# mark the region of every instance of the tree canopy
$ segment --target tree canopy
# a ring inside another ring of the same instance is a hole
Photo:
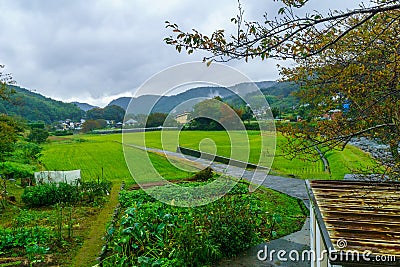
[[[218,97],[211,99],[207,99],[197,104],[193,107],[193,111],[191,115],[191,120],[188,126],[188,129],[211,130],[224,130],[243,129],[244,127],[241,121],[243,113],[243,110],[239,109],[235,109],[224,103],[220,97]]]
[[[239,0],[238,15],[230,20],[236,25],[236,32],[228,33],[223,29],[216,30],[209,37],[195,29],[189,32],[182,30],[180,26],[172,22],[166,21],[166,27],[172,29],[173,34],[165,39],[166,43],[174,46],[180,52],[185,49],[190,54],[197,50],[204,50],[210,52],[210,56],[204,58],[204,61],[225,61],[233,59],[271,58],[284,59],[295,59],[313,56],[330,47],[347,35],[352,33],[356,28],[378,16],[388,16],[386,25],[390,28],[392,22],[398,20],[397,16],[389,11],[400,10],[400,0],[370,0],[368,5],[360,4],[359,8],[344,11],[338,10],[330,11],[327,15],[314,11],[303,16],[298,15],[298,11],[307,5],[308,0],[274,0],[282,2],[283,6],[274,17],[267,13],[261,21],[245,21],[244,13]],[[349,25],[348,20],[357,19],[357,23]],[[325,36],[331,37],[328,42],[320,42],[321,38],[326,40]]]
[[[93,120],[103,119],[108,120],[113,120],[116,122],[121,122],[123,119],[125,114],[125,110],[122,108],[116,105],[109,105],[111,106],[107,106],[104,108],[94,108],[87,111],[86,116],[88,119]]]
[[[5,65],[0,64],[0,99],[6,100],[10,97],[8,96],[14,92],[14,91],[7,86],[8,85],[15,83],[13,79],[12,78],[11,74],[4,72]]]
[[[400,45],[398,41],[398,36],[400,32],[400,21],[392,21],[392,17],[400,16],[400,11],[393,11],[381,16],[377,16],[357,27],[353,32],[315,56],[297,60],[298,65],[294,68],[283,68],[282,73],[286,79],[297,82],[301,85],[301,89],[297,94],[307,107],[307,120],[312,121],[325,114],[335,114],[328,120],[317,120],[312,123],[303,122],[302,124],[285,128],[285,132],[294,137],[292,145],[292,151],[304,150],[311,154],[313,150],[312,146],[316,144],[332,149],[338,146],[343,147],[354,137],[362,135],[377,139],[390,147],[390,155],[386,158],[379,159],[387,166],[387,173],[398,175],[400,164],[399,152],[400,134]],[[361,18],[352,18],[347,21],[350,27],[359,23]],[[321,41],[329,42],[334,37],[324,36]],[[378,37],[375,33],[380,33]]]

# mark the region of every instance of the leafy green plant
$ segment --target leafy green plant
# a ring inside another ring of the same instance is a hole
[[[17,248],[25,248],[25,249],[29,248],[32,244],[36,244],[45,247],[49,245],[53,236],[52,232],[47,228],[37,226],[37,227],[28,228],[22,227],[14,229],[0,229],[0,251],[4,251],[8,249]]]
[[[263,238],[270,238],[273,230],[278,234],[281,227],[277,214],[272,221],[270,214],[276,214],[269,212],[260,193],[248,194],[247,184],[239,183],[229,194],[219,200],[204,206],[185,208],[167,205],[154,199],[141,190],[133,191],[121,191],[120,196],[121,207],[125,208],[118,223],[112,225],[108,230],[109,249],[103,262],[103,266],[207,266],[213,264],[223,257],[228,257],[236,254],[263,240]],[[168,186],[152,188],[152,194],[166,194],[172,197],[177,197]],[[189,186],[203,185],[207,182],[192,182]],[[297,216],[303,216],[300,208],[294,211]],[[299,204],[293,200],[294,205]]]
[[[31,267],[34,263],[38,263],[43,261],[44,259],[44,255],[47,254],[50,249],[49,247],[44,247],[32,242],[25,247],[28,258],[31,264]]]

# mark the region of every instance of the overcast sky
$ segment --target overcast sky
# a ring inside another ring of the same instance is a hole
[[[173,47],[166,45],[163,39],[171,33],[165,27],[164,20],[175,22],[183,28],[189,30],[193,28],[209,33],[216,29],[224,28],[231,29],[230,19],[237,14],[237,0],[105,0],[101,1],[77,0],[0,0],[0,64],[6,64],[6,71],[12,74],[18,85],[59,100],[85,102],[103,107],[118,96],[129,96],[144,82],[154,74],[174,64],[202,60],[202,53],[196,53],[189,56],[183,53],[179,55]],[[275,61],[260,61],[256,60],[249,63],[238,61],[230,62],[229,65],[235,67],[255,81],[275,80],[279,77]],[[242,0],[246,18],[250,20],[260,19],[265,11],[274,14],[280,5],[272,0]],[[335,1],[311,0],[310,10],[324,8],[347,8],[350,1],[341,0]]]

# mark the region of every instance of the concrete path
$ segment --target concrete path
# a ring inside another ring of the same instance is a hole
[[[183,158],[201,165],[204,166],[209,166],[215,170],[216,172],[225,174],[233,177],[246,179],[248,181],[254,182],[263,186],[288,195],[302,200],[305,204],[308,209],[309,207],[309,202],[308,195],[306,190],[305,181],[301,179],[289,178],[277,176],[267,175],[265,178],[266,172],[263,170],[248,170],[238,167],[233,166],[229,166],[225,164],[214,162],[201,158],[197,158],[179,153],[157,149],[134,146],[141,149],[145,149],[152,152],[163,153],[167,156],[169,155],[174,157]]]
[[[309,237],[309,219],[307,219],[301,230],[279,239],[273,240],[269,242],[258,245],[242,253],[235,258],[223,261],[216,265],[221,267],[230,266],[252,267],[265,266],[295,266],[302,267],[311,266],[309,261],[291,261],[288,254],[292,251],[298,251],[293,253],[292,256],[301,255],[303,250],[310,250]],[[302,200],[308,209],[310,206],[305,184],[305,180],[268,175],[267,176],[265,171],[246,170],[242,168],[215,162],[201,158],[197,158],[179,153],[150,148],[146,148],[133,145],[128,145],[140,149],[144,149],[152,152],[163,153],[168,156],[183,158],[204,166],[209,166],[217,172],[238,178],[242,178],[260,185]],[[284,250],[287,254],[279,259],[277,251]],[[269,256],[273,249],[276,251],[271,258]],[[285,262],[284,258],[288,259]]]

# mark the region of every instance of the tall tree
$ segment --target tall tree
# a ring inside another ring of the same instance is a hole
[[[14,146],[18,139],[18,133],[22,131],[22,129],[15,120],[8,116],[3,114],[0,114],[0,161],[2,161],[6,155],[13,151],[16,147]]]
[[[400,136],[400,45],[398,38],[400,31],[400,20],[393,21],[392,17],[400,17],[400,11],[392,11],[375,17],[353,30],[352,34],[347,35],[333,45],[316,56],[297,60],[298,66],[294,68],[283,68],[282,73],[285,78],[301,84],[301,89],[297,94],[307,107],[308,119],[311,123],[306,122],[285,128],[285,132],[291,137],[291,151],[295,153],[301,152],[314,153],[313,145],[317,144],[333,149],[339,147],[343,148],[354,136],[366,135],[378,139],[389,146],[390,154],[385,158],[379,159],[387,166],[387,173],[395,176],[399,176],[400,162],[399,152]],[[348,19],[349,28],[360,23],[361,17]],[[334,113],[330,120],[315,120],[313,119],[329,113]],[[337,36],[325,36],[318,39],[322,42],[329,42]],[[380,33],[378,38],[376,33]]]
[[[7,85],[16,83],[13,81],[11,74],[7,73],[4,72],[5,65],[0,64],[0,99],[7,100],[8,100],[10,94],[14,92],[13,91],[12,89],[11,91]]]

